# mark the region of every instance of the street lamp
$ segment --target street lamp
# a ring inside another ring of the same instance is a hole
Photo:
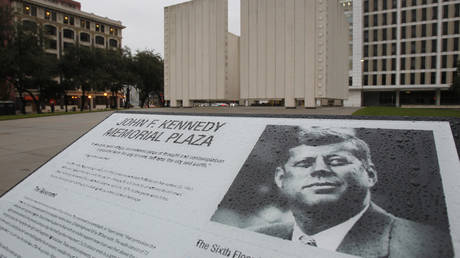
[[[89,111],[91,111],[91,110],[92,106],[91,108],[92,104],[92,96],[90,95],[88,96],[89,102]]]
[[[108,95],[105,91],[104,94],[103,94],[105,98],[106,105],[106,109],[108,109],[109,106],[108,101],[107,95],[108,97]]]

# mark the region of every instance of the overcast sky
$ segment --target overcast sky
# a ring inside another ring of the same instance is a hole
[[[132,51],[149,49],[161,54],[163,57],[164,49],[164,7],[178,3],[187,2],[186,0],[133,0],[129,1],[123,0],[76,0],[81,2],[82,10],[86,12],[93,13],[98,15],[116,20],[120,20],[127,28],[123,30],[123,46],[128,46]],[[240,14],[240,0],[228,0],[229,4],[229,31],[240,36],[239,18]]]

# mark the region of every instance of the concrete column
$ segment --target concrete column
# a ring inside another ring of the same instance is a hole
[[[182,106],[186,108],[191,108],[193,104],[193,101],[190,101],[190,99],[183,99],[183,101]]]
[[[295,99],[293,98],[285,98],[285,108],[291,109],[296,108],[296,106]]]
[[[316,105],[314,96],[310,95],[311,96],[305,96],[304,107],[307,108],[316,108]]]
[[[442,90],[438,89],[436,91],[436,104],[437,106],[441,105],[441,91]]]
[[[170,102],[170,107],[178,107],[178,101],[175,99],[171,99]]]
[[[396,94],[396,98],[395,105],[396,107],[400,107],[400,92],[401,91],[397,90],[395,96]]]

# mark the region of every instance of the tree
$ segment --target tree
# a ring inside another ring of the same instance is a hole
[[[2,62],[5,70],[1,73],[4,81],[8,81],[13,85],[17,92],[22,103],[21,108],[22,113],[25,113],[25,104],[24,94],[28,94],[31,98],[36,108],[37,113],[41,113],[40,99],[32,92],[33,88],[39,92],[46,90],[46,88],[56,84],[53,78],[56,76],[56,70],[55,68],[56,60],[46,55],[45,51],[43,50],[44,40],[41,29],[37,27],[35,23],[16,23],[12,38],[9,40],[1,53],[2,57]]]
[[[12,9],[8,5],[0,6],[0,100],[8,100],[12,93],[12,88],[10,83],[8,83],[8,66],[11,61],[11,56],[6,49],[8,42],[10,42],[14,34],[13,18]]]
[[[82,94],[80,110],[83,111],[86,104],[86,93],[96,88],[98,79],[97,75],[99,68],[99,63],[101,62],[96,55],[96,51],[90,48],[74,46],[67,48],[64,55],[60,60],[59,65],[62,76],[62,81],[63,89],[66,90],[79,88],[82,90]]]
[[[140,106],[143,107],[150,95],[154,95],[158,96],[160,100],[162,105],[164,105],[164,101],[162,97],[164,86],[163,75],[164,67],[163,69],[164,63],[162,57],[150,50],[147,50],[138,52],[134,58],[133,63],[133,72],[136,76],[136,88],[139,90]]]

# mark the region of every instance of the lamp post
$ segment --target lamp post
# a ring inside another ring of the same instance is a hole
[[[92,105],[92,96],[90,95],[88,96],[89,102],[89,111],[91,111]]]
[[[107,110],[109,106],[108,103],[108,98],[107,97],[108,95],[105,91],[104,94],[106,106],[106,108]]]

